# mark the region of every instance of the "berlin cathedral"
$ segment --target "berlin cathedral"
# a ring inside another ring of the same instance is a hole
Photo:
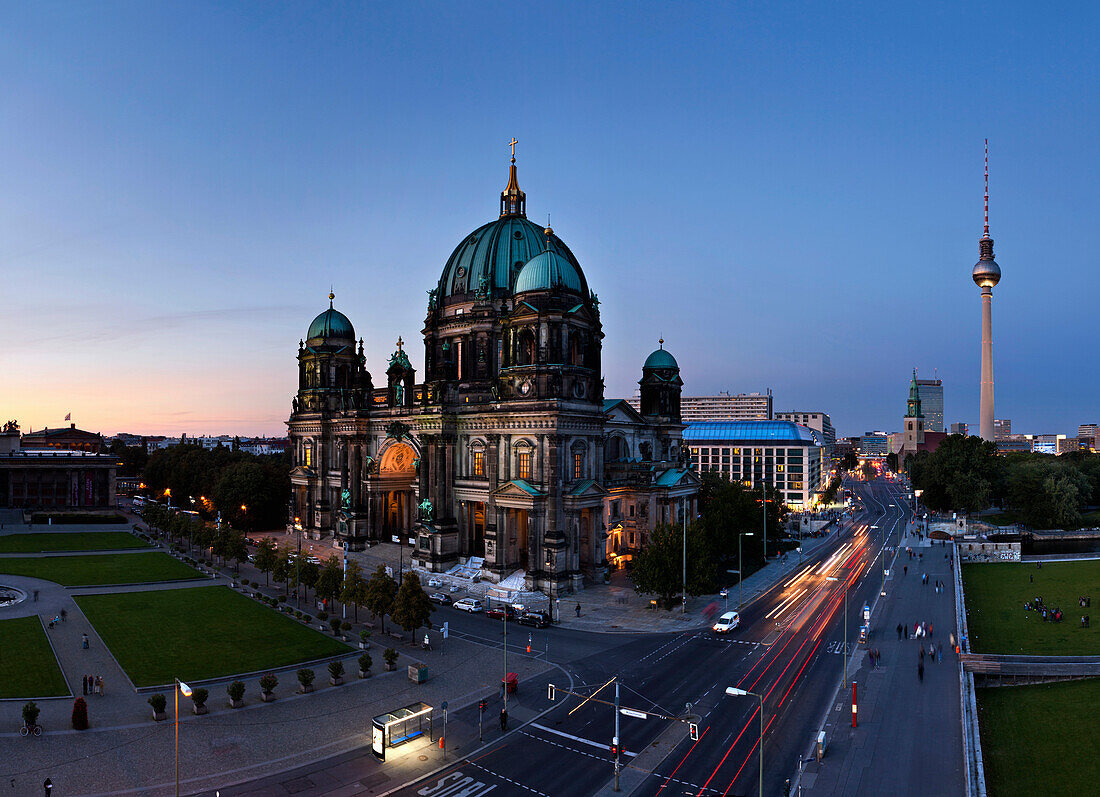
[[[519,188],[513,146],[509,181],[500,198],[500,215],[460,240],[430,293],[423,327],[424,377],[419,381],[400,337],[377,387],[350,319],[331,305],[312,321],[298,351],[299,384],[288,425],[294,465],[288,529],[355,550],[393,539],[412,543],[414,564],[438,572],[460,564],[479,568],[483,579],[496,582],[522,571],[524,588],[556,595],[582,589],[586,578],[601,580],[644,546],[653,527],[696,517],[699,480],[686,464],[680,409],[682,382],[676,360],[661,344],[642,365],[639,412],[624,400],[605,399],[601,368],[602,334],[598,296],[591,291],[577,258],[557,235],[527,219],[525,193]]]

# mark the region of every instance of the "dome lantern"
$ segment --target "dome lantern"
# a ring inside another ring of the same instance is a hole
[[[508,216],[517,216],[526,217],[525,206],[525,193],[519,188],[515,155],[515,145],[519,142],[513,137],[510,143],[512,152],[509,183],[501,194],[501,203],[500,214],[502,218]]]

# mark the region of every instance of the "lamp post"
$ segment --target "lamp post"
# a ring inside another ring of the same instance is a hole
[[[175,789],[176,797],[179,797],[180,791],[179,737],[179,713],[178,700],[180,692],[186,697],[192,696],[192,689],[188,685],[177,678],[175,681],[174,698],[175,718],[175,766],[176,782]]]
[[[875,535],[881,537],[882,544],[880,548],[882,581],[882,585],[880,595],[885,596],[885,579],[886,575],[885,562],[885,542],[884,535]],[[881,531],[880,527],[877,525],[871,525],[868,529]]]
[[[296,580],[295,589],[296,609],[300,609],[300,572],[301,550],[301,539],[302,525],[299,517],[294,517],[294,523],[297,539],[297,547],[296,570],[295,578]]]
[[[726,694],[732,696],[754,696],[758,698],[760,702],[760,727],[759,750],[759,797],[763,797],[763,738],[764,728],[763,695],[734,687],[727,687]]]
[[[742,555],[742,548],[741,539],[745,536],[754,536],[754,533],[748,532],[750,533],[740,533],[739,536],[739,589],[738,608],[742,608],[742,586],[744,574],[744,569]]]
[[[842,674],[841,687],[843,688],[847,681],[848,638],[847,617],[847,599],[848,583],[846,579],[844,581],[844,649],[842,655]],[[831,576],[826,576],[826,580],[835,582],[842,580],[837,577]]]
[[[245,527],[245,531],[247,532],[247,505],[242,504],[240,508],[242,513],[242,523]]]

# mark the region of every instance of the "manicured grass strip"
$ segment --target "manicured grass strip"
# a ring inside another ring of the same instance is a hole
[[[164,581],[200,577],[199,573],[185,564],[164,553],[157,552],[76,556],[65,556],[34,558],[0,558],[0,574],[19,575],[47,580],[66,586],[87,586]]]
[[[28,553],[70,551],[87,551],[146,548],[149,544],[129,532],[91,532],[25,533],[0,536],[0,553]]]
[[[32,616],[0,620],[0,698],[30,698],[66,695],[68,690],[55,657],[38,618]]]
[[[171,683],[174,678],[198,680],[279,667],[350,651],[348,646],[223,586],[79,596],[75,600],[137,687]]]
[[[1033,563],[976,563],[963,565],[963,578],[972,651],[984,653],[1043,655],[1100,655],[1100,560],[1044,563],[1040,569]],[[1065,617],[1061,623],[1045,622],[1037,612],[1023,610],[1024,603],[1033,601],[1039,595],[1048,607],[1060,607]],[[1090,615],[1096,613],[1091,629],[1080,628],[1080,615]],[[1079,608],[1078,599],[1082,594],[1093,597],[1093,608]]]
[[[1100,722],[1096,708],[1100,703],[1100,679],[1026,686],[986,688],[978,690],[977,698],[983,757],[989,795],[1041,795],[1051,797],[1094,793],[1100,780]]]

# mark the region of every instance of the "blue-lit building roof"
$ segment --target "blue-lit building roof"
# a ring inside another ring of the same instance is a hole
[[[684,442],[710,440],[793,444],[802,445],[818,445],[810,429],[790,421],[768,420],[758,421],[731,421],[690,423],[683,431]]]

